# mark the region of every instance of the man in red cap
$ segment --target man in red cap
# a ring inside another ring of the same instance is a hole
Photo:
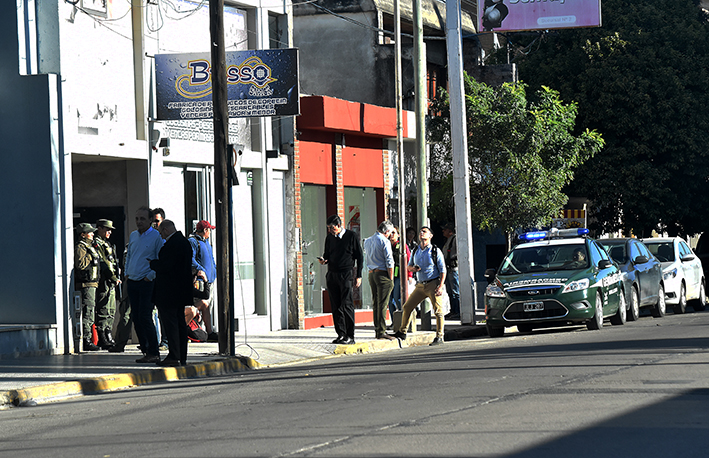
[[[211,317],[211,305],[213,298],[213,284],[216,278],[216,264],[214,259],[212,247],[208,240],[211,234],[211,230],[216,228],[206,220],[202,220],[197,223],[194,233],[189,236],[189,240],[193,250],[192,269],[196,276],[204,280],[204,296],[194,298],[194,305],[201,312],[203,321],[208,335],[208,341],[218,341],[218,335],[213,329]]]

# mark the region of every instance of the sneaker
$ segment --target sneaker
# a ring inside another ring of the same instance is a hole
[[[406,338],[407,334],[405,332],[397,331],[391,336],[402,340],[406,340]]]
[[[440,345],[444,343],[444,342],[443,338],[437,337],[431,342],[430,346]]]

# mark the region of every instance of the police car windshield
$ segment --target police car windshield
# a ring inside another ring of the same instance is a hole
[[[510,252],[505,258],[502,263],[499,274],[504,275],[513,275],[531,272],[539,272],[565,270],[576,270],[588,268],[588,254],[585,245],[579,244],[567,244],[561,245],[527,246],[521,245]]]

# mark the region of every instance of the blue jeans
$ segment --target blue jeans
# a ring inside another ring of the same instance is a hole
[[[141,347],[143,353],[150,356],[159,355],[157,336],[156,329],[152,319],[153,311],[152,297],[154,284],[150,281],[138,281],[128,280],[127,291],[131,305],[131,312],[134,325]]]
[[[400,277],[397,275],[394,279],[394,284],[389,305],[390,319],[393,320],[393,316],[394,312],[402,310],[401,298],[400,283]]]
[[[450,313],[454,315],[460,315],[460,303],[459,280],[459,275],[457,270],[451,270],[448,270],[445,281],[447,292],[449,296],[450,301],[451,309]]]

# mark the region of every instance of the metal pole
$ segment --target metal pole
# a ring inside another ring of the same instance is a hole
[[[231,248],[229,244],[229,186],[227,174],[228,114],[227,98],[226,65],[223,16],[224,0],[209,0],[211,56],[211,67],[214,137],[215,194],[216,202],[216,224],[218,236],[216,240],[217,264],[217,285],[219,325],[219,354],[226,354],[233,345],[234,335],[230,313],[231,308],[229,292],[232,284],[231,271],[232,267],[229,263]]]
[[[415,76],[415,103],[416,127],[417,177],[418,228],[428,225],[428,216],[427,212],[428,198],[425,120],[427,108],[426,71],[426,61],[423,37],[423,21],[421,11],[421,0],[413,0],[414,32]]]
[[[408,272],[406,269],[407,262],[405,245],[406,241],[406,217],[405,212],[406,208],[405,204],[406,192],[404,168],[403,130],[402,113],[402,74],[401,51],[400,4],[399,0],[395,0],[395,86],[397,134],[396,144],[398,163],[398,191],[400,238],[400,245],[403,249],[400,250],[399,275],[400,280],[401,302],[403,304],[407,297],[408,287]]]
[[[460,292],[460,301],[461,323],[466,324],[475,324],[475,306],[477,299],[477,291],[473,276],[474,272],[473,244],[472,227],[470,209],[470,191],[469,187],[470,175],[468,163],[466,117],[463,77],[461,29],[461,14],[459,1],[455,0],[446,2],[446,15],[447,19],[446,30],[448,53],[450,104],[451,138],[453,162],[453,177],[456,231],[458,247]]]

